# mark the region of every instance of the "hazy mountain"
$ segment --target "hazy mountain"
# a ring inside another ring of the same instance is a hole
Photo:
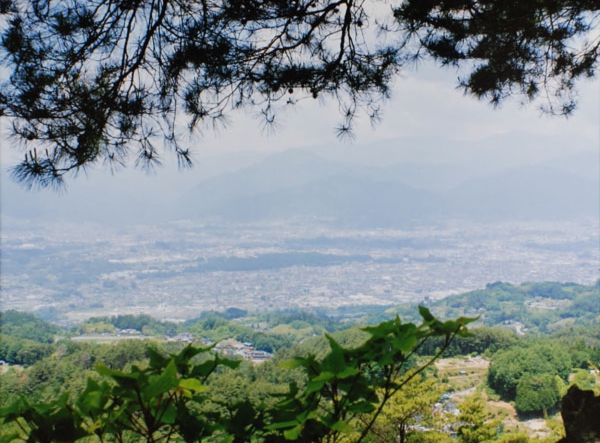
[[[593,151],[576,152],[570,155],[559,157],[543,162],[543,165],[554,168],[560,169],[574,175],[593,181],[600,181],[600,148]]]
[[[437,165],[451,165],[469,174],[465,179],[473,178],[477,175],[493,174],[526,165],[539,164],[564,158],[566,154],[574,157],[582,153],[598,156],[598,141],[582,137],[576,138],[571,136],[530,134],[519,132],[509,132],[475,140],[452,140],[424,135],[417,137],[402,137],[350,145],[344,144],[310,147],[306,148],[323,157],[333,160],[364,166],[387,167],[400,164]]]
[[[203,217],[218,217],[236,221],[270,219],[284,219],[292,217],[315,217],[335,219],[341,222],[358,225],[383,226],[405,223],[409,221],[450,217],[484,218],[491,219],[568,217],[598,214],[599,182],[584,177],[591,175],[591,170],[577,176],[567,171],[577,169],[583,155],[561,160],[562,169],[539,165],[523,166],[492,174],[455,164],[425,163],[401,163],[385,167],[363,167],[321,158],[315,154],[293,150],[274,155],[239,171],[226,174],[203,182],[186,196],[186,216]]]
[[[180,197],[197,185],[200,180],[207,180],[247,166],[260,160],[266,155],[254,152],[243,152],[224,155],[197,156],[192,170],[179,171],[174,165],[167,164],[148,174],[132,168],[120,171],[113,175],[91,169],[88,174],[83,173],[69,181],[65,189],[58,191],[51,189],[27,190],[12,181],[7,170],[2,171],[0,178],[1,191],[0,212],[3,216],[40,220],[48,219],[57,220],[68,220],[76,222],[96,222],[106,224],[119,224],[169,221],[180,217],[179,210]]]
[[[478,169],[455,163],[434,163],[412,162],[404,162],[380,168],[375,172],[379,178],[385,180],[404,183],[415,188],[436,192],[446,191],[459,185],[471,178],[478,177],[481,173]]]
[[[385,225],[417,219],[428,218],[443,205],[443,200],[431,193],[415,189],[397,182],[382,181],[355,174],[341,173],[294,186],[274,187],[269,190],[254,192],[252,187],[236,187],[234,177],[229,175],[228,187],[223,193],[213,194],[211,202],[199,192],[197,201],[190,197],[188,204],[190,215],[201,216],[216,216],[237,221],[268,219],[282,219],[294,217],[310,217],[329,218],[352,224]],[[247,186],[247,176],[243,175],[243,184]]]
[[[71,182],[67,192],[62,194],[50,191],[26,192],[2,174],[2,199],[0,209],[3,216],[42,220],[50,219],[119,224],[166,221],[192,217],[215,218],[240,222],[254,220],[311,217],[327,218],[354,225],[383,226],[402,224],[409,221],[460,216],[491,219],[569,217],[598,214],[600,181],[599,153],[580,141],[574,141],[572,154],[558,156],[566,140],[524,137],[521,143],[532,145],[526,151],[522,145],[510,144],[513,134],[474,142],[453,142],[425,137],[378,142],[366,147],[342,145],[289,150],[270,155],[244,152],[197,157],[193,171],[180,173],[174,168],[159,168],[153,176],[129,170],[113,176],[92,172]]]
[[[589,180],[557,168],[537,165],[518,168],[503,173],[470,180],[447,193],[448,204],[453,208],[454,215],[491,219],[530,218],[566,218],[584,215],[598,215],[600,208],[600,180]]]

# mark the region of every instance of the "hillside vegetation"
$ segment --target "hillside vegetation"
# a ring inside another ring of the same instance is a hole
[[[520,334],[528,332],[552,333],[571,326],[585,326],[597,324],[600,320],[600,280],[591,286],[568,283],[545,282],[541,283],[524,283],[518,286],[507,283],[499,282],[488,284],[486,288],[448,297],[429,304],[433,312],[441,317],[468,316],[479,316],[479,324],[490,326],[512,326]],[[414,317],[414,306],[404,306],[397,311],[404,317]]]
[[[3,422],[0,439],[10,442],[19,435],[31,441],[77,441],[94,433],[98,438],[126,437],[146,441],[278,441],[459,442],[555,442],[560,438],[559,401],[571,384],[600,392],[600,325],[597,320],[600,287],[553,283],[514,285],[495,283],[482,290],[454,296],[431,304],[437,318],[477,313],[481,318],[470,326],[471,336],[461,333],[468,320],[441,322],[421,308],[422,325],[393,319],[372,311],[363,316],[326,315],[322,312],[289,311],[252,314],[237,308],[207,314],[182,324],[160,322],[142,314],[94,318],[68,330],[44,322],[29,314],[10,311],[2,313],[0,359],[5,361],[0,376],[0,412]],[[275,354],[259,365],[234,355],[226,356],[213,344],[234,340]],[[111,344],[86,341],[91,334],[114,338]],[[130,427],[136,414],[147,414],[141,427]],[[536,323],[540,311],[549,313],[550,322]],[[540,432],[523,432],[533,418]],[[414,315],[418,309],[403,306],[398,310]],[[71,432],[67,437],[58,430],[61,426]],[[506,410],[516,410],[518,417],[508,416]],[[137,332],[132,336],[118,333],[125,330]],[[455,359],[439,362],[440,355]],[[138,389],[142,397],[129,396]],[[363,327],[367,321],[378,326]],[[186,345],[180,338],[194,342]]]

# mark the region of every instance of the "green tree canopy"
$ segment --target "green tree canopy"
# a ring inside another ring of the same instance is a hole
[[[486,409],[486,403],[480,392],[475,392],[469,396],[462,402],[458,406],[460,413],[455,418],[459,440],[463,443],[476,443],[490,441],[494,440],[498,433],[498,427],[501,421],[488,411]]]
[[[568,354],[562,349],[556,346],[540,344],[535,344],[524,348],[518,347],[497,352],[494,356],[488,372],[488,383],[494,390],[506,400],[511,401],[517,399],[519,382],[525,377],[531,375],[548,375],[552,377],[557,376],[566,381],[571,369],[571,363]]]
[[[148,348],[148,364],[143,367],[134,364],[122,371],[98,364],[96,376],[89,378],[86,385],[74,399],[67,394],[51,396],[52,400],[37,403],[24,396],[0,409],[0,441],[20,440],[41,443],[87,441],[94,435],[101,441],[190,442],[208,441],[323,442],[364,441],[389,400],[397,395],[430,366],[441,353],[420,362],[414,370],[406,371],[419,347],[431,337],[445,336],[444,348],[457,336],[467,335],[466,325],[475,320],[464,318],[442,322],[433,317],[426,308],[421,307],[422,324],[402,323],[399,318],[363,329],[369,338],[358,347],[346,348],[328,335],[329,352],[320,360],[315,355],[299,356],[281,364],[285,369],[302,372],[300,383],[291,382],[286,389],[249,396],[247,380],[227,371],[241,366],[239,361],[224,359],[207,348],[185,347],[175,354],[165,354],[153,348]],[[63,376],[62,363],[56,360],[51,367],[39,363],[27,373],[34,388],[54,379],[53,372]],[[259,405],[251,397],[259,397]]]
[[[0,333],[17,338],[32,340],[42,343],[52,343],[57,335],[65,332],[61,328],[39,319],[32,314],[13,310],[9,310],[4,312],[0,312]]]
[[[341,135],[348,134],[359,109],[377,121],[380,103],[389,96],[391,83],[403,65],[428,55],[446,65],[465,67],[466,75],[459,81],[467,92],[496,104],[514,93],[528,100],[547,97],[550,111],[569,114],[574,108],[573,82],[582,76],[595,76],[600,42],[597,37],[598,3],[590,0],[521,0],[405,1],[390,5],[383,1],[325,0],[266,1],[244,0],[118,0],[107,2],[100,0],[36,0],[25,2],[6,0],[0,2],[2,63],[11,73],[0,92],[0,114],[10,119],[15,133],[31,148],[21,164],[14,169],[14,176],[27,185],[47,186],[61,183],[64,174],[101,161],[113,166],[123,165],[134,150],[137,165],[148,167],[158,162],[157,139],[170,143],[182,166],[190,165],[190,151],[178,141],[176,125],[183,114],[192,130],[203,122],[218,123],[232,110],[246,106],[259,108],[267,124],[276,120],[277,104],[292,104],[304,97],[330,96],[339,102],[342,120],[338,128]]]
[[[538,374],[540,375],[527,374],[519,381],[517,386],[515,406],[516,410],[521,413],[537,413],[546,412],[550,409],[556,406],[561,397],[557,381],[555,376],[548,374]]]

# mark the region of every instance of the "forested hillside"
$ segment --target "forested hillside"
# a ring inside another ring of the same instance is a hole
[[[529,332],[551,333],[567,327],[579,325],[594,325],[600,321],[600,280],[593,286],[589,286],[572,283],[557,283],[553,282],[537,283],[524,283],[518,286],[507,283],[499,282],[489,284],[483,289],[449,297],[428,304],[434,313],[443,317],[451,317],[463,315],[479,316],[479,324],[490,326],[503,325],[515,328],[520,335]],[[398,311],[404,317],[412,317],[414,313],[414,306],[407,306]]]
[[[332,316],[317,312],[293,311],[256,314],[233,308],[180,324],[163,323],[143,315],[94,318],[68,330],[44,322],[29,314],[10,311],[2,313],[0,357],[3,361],[0,396],[3,420],[2,437],[11,441],[11,431],[30,436],[30,441],[49,441],[33,430],[49,426],[70,426],[72,442],[90,433],[115,436],[110,420],[117,420],[117,397],[127,398],[131,389],[142,389],[144,401],[126,400],[121,406],[134,413],[145,410],[159,421],[152,433],[162,442],[172,438],[197,441],[185,432],[202,431],[209,441],[286,440],[303,441],[305,433],[322,442],[331,431],[340,439],[372,441],[450,441],[555,442],[560,437],[559,402],[570,384],[600,391],[600,325],[593,320],[594,308],[597,316],[598,287],[551,283],[514,286],[497,282],[480,291],[458,295],[433,303],[432,309],[456,316],[465,302],[463,311],[480,313],[481,318],[469,327],[473,334],[453,338],[464,322],[439,322],[422,309],[422,325],[390,320],[365,329],[365,317]],[[237,340],[275,353],[271,358],[257,365],[214,345],[227,340]],[[521,420],[546,421],[542,433],[528,433],[527,422],[520,429],[502,408],[514,408]],[[541,327],[530,319],[542,308],[559,318]],[[101,408],[103,430],[90,428],[86,416],[98,413]],[[143,427],[130,430],[126,434],[144,435]],[[109,343],[86,341],[86,337],[101,337]],[[136,331],[135,341],[118,331]],[[188,430],[180,424],[184,417],[193,422]],[[509,317],[520,305],[524,310],[519,317]],[[441,356],[451,363],[431,364]],[[523,322],[517,331],[509,320]],[[389,433],[389,426],[396,426],[400,434]],[[166,399],[170,407],[155,409]],[[176,340],[183,335],[192,345]],[[336,407],[322,410],[322,402]],[[586,302],[591,308],[581,311]],[[493,306],[502,310],[495,315]]]

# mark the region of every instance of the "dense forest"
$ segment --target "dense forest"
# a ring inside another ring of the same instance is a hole
[[[497,282],[480,290],[429,303],[431,308],[396,307],[358,317],[302,311],[252,313],[235,308],[205,314],[196,319],[178,324],[158,321],[147,315],[124,315],[91,319],[69,329],[52,325],[26,313],[11,311],[0,313],[0,397],[2,421],[1,441],[74,441],[94,435],[101,441],[334,441],[405,442],[558,441],[562,432],[557,416],[561,399],[571,384],[600,393],[600,285],[539,283],[516,286]],[[541,436],[508,424],[506,417],[490,406],[493,402],[512,405],[520,420],[545,419],[550,432]],[[231,339],[273,354],[271,358],[257,365],[236,355],[223,355],[217,344]],[[453,373],[445,370],[440,361],[475,362],[483,369],[480,383],[473,383],[478,374],[467,366]],[[451,321],[436,320],[465,314],[472,316]],[[107,343],[85,340],[91,336],[106,337]],[[119,334],[123,331],[135,331],[134,340]],[[185,334],[186,343],[176,339]],[[420,323],[413,318],[420,313]]]
[[[581,285],[574,283],[558,283],[554,282],[534,283],[526,283],[516,286],[509,283],[497,282],[486,285],[486,288],[448,297],[443,299],[427,303],[433,312],[442,317],[450,317],[462,315],[479,316],[479,323],[488,326],[511,326],[520,325],[523,329],[518,331],[540,333],[552,333],[571,326],[585,326],[597,323],[600,312],[600,279],[592,286]],[[414,305],[402,306],[397,312],[404,318],[414,318],[415,312]]]

